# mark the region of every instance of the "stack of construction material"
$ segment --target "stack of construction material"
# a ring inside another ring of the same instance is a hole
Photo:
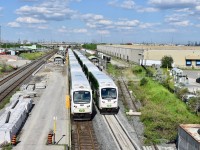
[[[36,83],[35,86],[36,89],[42,89],[46,88],[46,81],[41,81],[40,83]]]
[[[30,110],[32,108],[32,104],[33,102],[31,98],[25,98],[21,96],[17,95],[16,95],[12,97],[11,104],[10,106],[6,108],[5,112],[0,116],[0,144],[5,143],[5,142],[10,143],[13,136],[17,134],[19,131],[22,125],[25,121]]]

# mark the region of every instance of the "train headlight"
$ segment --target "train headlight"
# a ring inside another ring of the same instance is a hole
[[[76,107],[78,106],[74,105],[75,108],[78,108]]]
[[[105,103],[105,101],[102,101],[102,103]]]
[[[91,106],[89,105],[86,107],[89,108]]]

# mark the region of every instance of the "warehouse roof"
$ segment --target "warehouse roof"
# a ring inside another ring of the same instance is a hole
[[[186,59],[189,60],[200,60],[200,56],[199,55],[197,56],[186,56]]]
[[[198,46],[181,46],[165,45],[144,45],[141,44],[137,45],[102,45],[102,46],[117,47],[125,48],[134,49],[143,49],[148,50],[146,49],[151,50],[200,50],[200,47]]]
[[[180,124],[180,127],[183,129],[189,134],[197,141],[200,143],[200,136],[197,131],[200,129],[200,124]]]

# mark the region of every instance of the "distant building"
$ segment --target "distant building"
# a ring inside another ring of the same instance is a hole
[[[173,58],[174,62],[174,67],[183,67],[181,68],[189,67],[200,68],[200,47],[190,46],[186,46],[156,45],[97,45],[97,50],[106,54],[117,57],[121,59],[139,64],[147,65],[150,66],[154,64],[160,64],[161,62],[162,57],[166,56],[170,56]]]
[[[8,50],[10,51],[10,55],[16,55],[16,51],[12,50]]]
[[[62,46],[60,46],[59,49],[59,51],[64,51],[64,47]]]
[[[31,45],[33,46],[20,46],[20,48],[28,49],[32,50],[36,50],[37,49],[36,45]]]
[[[178,129],[178,150],[200,150],[200,124],[181,124]]]

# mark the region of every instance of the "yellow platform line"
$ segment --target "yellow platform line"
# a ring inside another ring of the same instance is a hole
[[[66,108],[69,109],[70,109],[70,99],[69,95],[66,95]]]

